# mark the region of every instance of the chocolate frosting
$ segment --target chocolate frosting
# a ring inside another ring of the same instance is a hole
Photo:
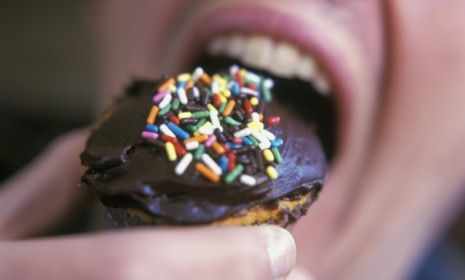
[[[127,91],[126,95],[121,98],[103,114],[102,119],[89,138],[86,149],[81,155],[82,162],[89,167],[81,180],[97,193],[105,205],[111,207],[134,207],[144,210],[152,216],[173,224],[191,224],[208,223],[256,205],[272,203],[280,198],[307,193],[311,190],[319,190],[323,183],[326,167],[325,155],[311,124],[296,114],[292,108],[275,101],[270,102],[265,109],[265,116],[278,115],[282,118],[279,127],[270,129],[276,135],[285,141],[280,150],[285,163],[275,166],[280,175],[278,179],[265,182],[253,187],[240,184],[209,183],[196,172],[192,164],[181,177],[174,174],[174,164],[168,160],[162,146],[144,141],[140,135],[145,125],[146,118],[152,103],[153,88],[159,83],[150,81],[136,81]]]

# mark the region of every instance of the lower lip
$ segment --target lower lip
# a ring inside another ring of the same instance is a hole
[[[339,109],[338,124],[339,122],[338,132],[339,146],[341,146],[348,133],[348,124],[350,123],[352,114],[350,109],[355,91],[354,83],[344,59],[338,52],[331,50],[331,46],[315,28],[304,24],[295,18],[272,8],[263,6],[259,4],[243,4],[237,5],[218,5],[218,8],[212,9],[202,15],[197,23],[192,25],[186,43],[180,53],[185,55],[183,61],[189,62],[204,50],[208,42],[218,34],[232,33],[259,34],[266,34],[278,40],[286,41],[301,47],[304,52],[311,53],[317,60],[326,73],[330,73],[329,77]]]

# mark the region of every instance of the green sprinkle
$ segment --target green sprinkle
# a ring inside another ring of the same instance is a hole
[[[193,132],[197,131],[198,129],[204,125],[207,121],[207,119],[203,119],[199,121],[195,126],[195,130]]]
[[[169,112],[171,108],[169,107],[171,106],[165,106],[164,108],[160,110],[159,115],[162,116]]]
[[[275,160],[278,164],[283,163],[283,159],[277,147],[273,147],[272,149],[271,147],[271,150],[273,154]]]
[[[239,164],[236,167],[224,177],[224,179],[227,184],[231,184],[233,182],[237,179],[239,175],[241,175],[244,169],[243,165]]]
[[[263,97],[265,101],[266,102],[270,102],[272,100],[272,96],[269,88],[265,86],[264,85],[263,81],[261,87],[262,89]]]
[[[252,135],[247,135],[249,136],[245,136],[253,143],[253,146],[255,146],[259,144],[258,140]]]
[[[226,102],[222,102],[219,107],[218,110],[220,113],[224,113],[223,112],[227,104]]]
[[[208,111],[201,111],[197,112],[193,112],[191,117],[194,118],[205,118],[210,116],[210,112]]]
[[[171,110],[178,110],[178,109],[180,105],[180,101],[177,97],[171,104]]]
[[[186,129],[193,133],[194,132],[198,129],[195,125],[188,125],[187,124]]]
[[[200,144],[195,151],[195,152],[194,156],[195,160],[199,160],[201,159],[203,154],[204,154],[205,148],[206,147],[202,144]]]
[[[238,126],[242,124],[231,117],[226,117],[225,119],[225,123],[235,126]]]

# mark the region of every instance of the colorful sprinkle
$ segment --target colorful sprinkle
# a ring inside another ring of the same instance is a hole
[[[191,153],[187,153],[179,162],[175,168],[175,173],[178,175],[182,175],[185,171],[193,159],[193,155]]]
[[[175,161],[177,158],[176,152],[174,146],[171,142],[166,142],[165,145],[165,149],[169,160],[171,161]]]
[[[233,65],[227,73],[215,74],[211,76],[198,66],[192,73],[183,73],[165,80],[158,87],[152,98],[152,102],[141,137],[149,143],[164,143],[168,160],[174,162],[174,173],[180,177],[194,161],[196,172],[210,182],[216,183],[222,181],[228,184],[237,183],[252,187],[277,178],[279,175],[274,166],[284,162],[279,150],[283,144],[283,140],[270,131],[270,127],[279,126],[280,116],[264,116],[265,103],[271,101],[271,90],[275,84],[272,80]]]

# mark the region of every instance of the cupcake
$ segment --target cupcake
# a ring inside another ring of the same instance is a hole
[[[80,159],[88,168],[81,181],[97,194],[116,226],[157,225],[248,225],[273,224],[285,227],[295,222],[306,213],[309,206],[316,198],[323,185],[327,161],[312,125],[298,115],[292,107],[273,98],[273,79],[234,65],[224,71],[208,73],[198,66],[192,73],[183,73],[174,77],[166,77],[156,81],[134,81],[125,94],[104,112],[89,138]]]

